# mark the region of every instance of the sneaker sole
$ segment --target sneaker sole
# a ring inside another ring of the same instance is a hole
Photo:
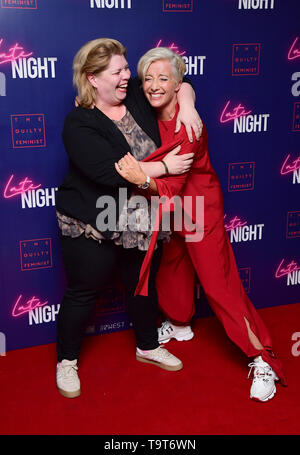
[[[276,387],[271,394],[266,398],[264,400],[257,398],[259,397],[254,397],[250,395],[250,398],[255,401],[260,402],[265,402],[273,398],[274,397],[276,392]]]
[[[188,341],[192,339],[194,337],[194,333],[191,334],[186,336],[176,336],[169,338],[165,340],[158,340],[160,344],[164,344],[168,343],[171,339],[176,339],[178,341]]]
[[[182,361],[179,365],[175,366],[172,366],[164,364],[151,360],[146,359],[137,355],[136,356],[136,360],[140,361],[140,362],[152,364],[157,366],[165,370],[172,371],[178,371],[182,369],[183,367]]]
[[[76,391],[72,392],[69,392],[62,389],[58,388],[59,393],[65,397],[70,398],[75,398],[81,395],[81,391],[80,389]]]

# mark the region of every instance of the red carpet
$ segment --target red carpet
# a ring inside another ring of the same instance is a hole
[[[274,348],[284,363],[289,387],[277,386],[277,393],[274,399],[265,403],[258,403],[249,399],[248,360],[227,338],[215,317],[196,320],[194,324],[195,336],[193,340],[181,343],[174,341],[167,344],[169,350],[184,361],[184,369],[178,372],[168,372],[154,366],[136,362],[133,332],[129,331],[87,338],[84,343],[80,366],[80,376],[82,384],[82,396],[76,399],[67,399],[58,394],[55,383],[55,344],[8,352],[6,357],[0,357],[0,381],[1,399],[0,434],[59,434],[101,434],[114,435],[118,434],[157,435],[246,434],[300,434],[299,410],[300,406],[300,357],[292,356],[292,334],[300,331],[300,303],[259,310],[274,337]]]

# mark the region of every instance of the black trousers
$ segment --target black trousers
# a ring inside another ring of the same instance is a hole
[[[133,296],[138,281],[140,269],[146,252],[141,251],[136,248],[126,249],[121,246],[116,246],[113,241],[103,240],[101,244],[92,239],[87,239],[84,234],[77,238],[73,238],[60,235],[61,246],[67,281],[67,288],[60,307],[57,322],[57,358],[59,362],[63,359],[71,360],[78,359],[82,340],[87,325],[94,309],[98,297],[112,275],[118,269],[121,275],[126,291],[126,303],[135,333],[138,347],[143,350],[154,349],[159,346],[157,330],[158,304],[155,283],[155,276],[159,267],[162,251],[161,241],[154,253],[151,266],[148,296]]]

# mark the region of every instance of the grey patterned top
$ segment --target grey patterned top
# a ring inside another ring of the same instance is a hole
[[[151,210],[149,202],[146,207],[136,204],[131,204],[136,208],[128,208],[135,194],[132,194],[125,204],[118,221],[117,226],[117,230],[112,237],[116,245],[121,245],[125,248],[132,248],[136,247],[141,250],[148,250],[152,235],[151,224]],[[139,161],[141,161],[156,149],[156,145],[138,125],[127,109],[125,116],[119,121],[113,121],[125,137],[131,149],[132,155]],[[102,234],[91,226],[87,225],[80,221],[61,214],[57,210],[58,223],[63,235],[74,237],[78,237],[84,232],[86,237],[101,242],[104,238]],[[168,241],[171,235],[171,231],[159,231],[158,235],[158,239]]]

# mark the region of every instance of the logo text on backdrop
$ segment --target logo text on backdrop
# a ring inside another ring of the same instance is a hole
[[[45,127],[44,114],[13,114],[11,118],[12,142],[13,148],[40,147],[46,147],[45,131]]]
[[[110,9],[115,8],[119,8],[123,9],[126,8],[130,9],[132,6],[132,0],[90,0],[90,8],[106,8]]]
[[[238,9],[274,9],[275,0],[238,0]]]

